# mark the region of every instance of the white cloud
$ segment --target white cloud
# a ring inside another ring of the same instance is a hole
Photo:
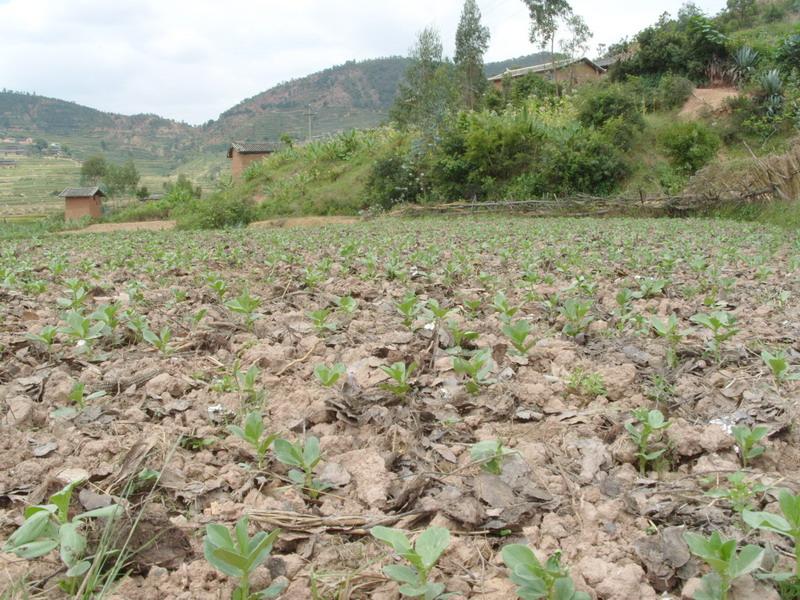
[[[97,108],[127,114],[147,112],[196,123],[214,118],[235,104],[274,85],[348,60],[405,54],[414,41],[415,33],[429,24],[439,28],[447,44],[451,46],[463,0],[406,0],[402,3],[347,0],[114,0],[0,0],[0,86],[66,99]],[[654,22],[664,10],[676,12],[682,0],[606,0],[572,0],[575,11],[583,15],[595,34],[594,43],[611,43]],[[527,10],[520,0],[478,0],[493,35],[487,60],[500,60],[537,51],[527,40],[528,22]],[[722,8],[726,0],[702,0],[697,4],[712,14]]]

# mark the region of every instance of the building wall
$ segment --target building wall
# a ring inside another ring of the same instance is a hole
[[[235,150],[232,152],[231,165],[231,171],[233,179],[239,179],[250,164],[258,161],[266,157],[270,153],[262,153],[242,154]]]
[[[65,199],[65,220],[71,220],[80,219],[85,217],[100,218],[102,215],[102,202],[100,196],[94,197],[77,197]]]

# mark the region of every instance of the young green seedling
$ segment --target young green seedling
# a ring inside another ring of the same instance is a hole
[[[461,329],[459,325],[454,321],[450,320],[447,324],[447,330],[452,338],[453,346],[447,350],[449,354],[460,354],[463,352],[466,345],[476,341],[479,337],[479,332]]]
[[[665,338],[669,346],[667,353],[667,362],[670,367],[674,368],[678,366],[678,358],[677,353],[678,347],[681,342],[689,332],[685,330],[680,330],[677,316],[673,312],[665,322],[655,316],[650,319],[650,325],[659,337]]]
[[[500,291],[493,297],[492,306],[499,314],[501,321],[510,321],[518,313],[520,309],[519,307],[510,305],[509,301],[504,293]]]
[[[567,389],[572,392],[593,399],[599,396],[607,396],[608,392],[602,375],[598,373],[588,373],[578,366],[570,375],[567,381]]]
[[[436,299],[430,299],[425,306],[425,310],[424,311],[426,319],[430,322],[437,324],[437,325],[445,320],[449,316],[453,309],[442,307]]]
[[[410,378],[418,366],[416,362],[412,362],[409,366],[402,362],[398,362],[388,366],[381,366],[380,368],[384,373],[390,377],[391,381],[384,384],[380,387],[389,391],[399,397],[405,397],[411,389]]]
[[[502,560],[511,572],[510,578],[512,582],[518,586],[517,594],[518,598],[536,600],[591,600],[589,594],[577,591],[567,569],[561,565],[559,551],[548,558],[544,565],[538,560],[532,550],[526,546],[518,544],[512,544],[504,547],[502,551]]]
[[[760,456],[765,452],[765,447],[757,444],[769,434],[769,428],[765,426],[757,426],[752,429],[744,425],[740,425],[732,427],[732,432],[743,467],[746,468],[751,460]]]
[[[288,475],[290,480],[312,499],[318,498],[320,492],[328,488],[328,485],[314,478],[314,472],[321,459],[320,447],[318,438],[311,436],[302,445],[300,442],[292,443],[284,439],[276,439],[273,444],[273,450],[277,459],[283,464],[296,468],[289,471]]]
[[[251,406],[262,406],[266,398],[266,390],[256,388],[261,370],[254,364],[245,372],[240,371],[238,361],[234,366],[233,373],[240,396],[243,403]]]
[[[481,468],[485,471],[492,474],[499,475],[502,473],[502,466],[506,457],[514,453],[514,451],[504,447],[499,440],[485,440],[487,441],[478,442],[470,446],[470,456],[473,461],[481,464]]]
[[[746,510],[751,510],[754,508],[753,501],[758,495],[763,495],[770,488],[760,483],[747,481],[745,474],[741,471],[727,475],[726,479],[728,484],[726,487],[718,487],[710,490],[705,494],[712,498],[725,500],[730,503],[731,507],[736,513],[741,514]]]
[[[48,504],[28,507],[24,512],[24,522],[9,538],[3,547],[3,551],[13,553],[19,557],[28,560],[43,556],[55,549],[59,549],[60,557],[66,568],[65,580],[61,582],[62,589],[69,594],[74,594],[80,586],[83,577],[91,567],[91,562],[85,559],[88,544],[86,536],[81,532],[85,521],[94,518],[113,518],[121,513],[121,508],[114,504],[76,515],[70,521],[68,513],[73,490],[84,481],[74,481],[49,498]]]
[[[783,488],[777,496],[782,515],[764,512],[755,512],[746,510],[741,514],[746,524],[754,528],[780,534],[791,539],[794,545],[795,571],[791,576],[800,578],[800,495],[795,495]]]
[[[25,338],[30,341],[32,341],[43,345],[48,353],[52,352],[52,347],[55,342],[58,331],[56,327],[49,325],[42,328],[38,334],[30,333],[26,334]]]
[[[105,323],[101,322],[94,322],[75,311],[69,311],[65,317],[66,326],[58,331],[68,336],[71,340],[75,342],[77,352],[82,354],[90,351],[93,341],[101,337],[105,328]]]
[[[642,280],[640,283],[640,293],[643,298],[652,298],[663,294],[664,288],[669,284],[668,280],[647,278]]]
[[[565,318],[565,324],[562,331],[565,336],[574,337],[586,332],[593,319],[589,312],[592,306],[592,301],[582,301],[576,298],[569,298],[560,309],[560,314]]]
[[[338,299],[336,303],[338,308],[345,313],[349,315],[353,315],[358,308],[358,301],[350,296],[346,296]]]
[[[396,309],[403,317],[403,323],[405,327],[410,328],[412,327],[414,321],[421,310],[421,305],[414,292],[409,292],[401,301],[396,304]]]
[[[666,453],[666,448],[656,449],[651,442],[654,435],[658,435],[672,424],[665,420],[660,410],[650,410],[641,408],[633,411],[634,422],[626,423],[625,427],[638,450],[636,454],[639,461],[639,471],[642,476],[646,476],[648,464],[661,458]]]
[[[465,385],[467,391],[471,394],[478,394],[482,385],[490,385],[495,382],[488,377],[494,366],[491,353],[491,349],[485,348],[475,353],[469,360],[457,356],[453,358],[453,368],[456,373],[467,377],[468,379]]]
[[[68,298],[60,297],[55,300],[59,306],[73,310],[77,310],[83,306],[90,299],[89,291],[86,285],[82,282],[75,279],[70,279],[65,282],[67,285],[70,293]]]
[[[85,384],[81,382],[76,382],[68,395],[68,399],[82,410],[86,407],[87,402],[101,398],[106,395],[106,391],[97,391],[87,395],[85,393]]]
[[[228,290],[228,286],[224,280],[217,278],[212,278],[209,280],[209,284],[212,290],[217,296],[219,302],[222,302]]]
[[[164,326],[158,334],[147,328],[142,331],[142,338],[163,354],[168,355],[172,354],[172,350],[170,343],[172,337],[172,333],[169,327]]]
[[[467,316],[472,319],[478,318],[482,303],[482,299],[473,299],[465,298],[462,300],[462,304],[466,310]]]
[[[226,526],[208,523],[203,541],[204,557],[213,567],[228,576],[238,579],[238,585],[231,596],[232,600],[259,600],[278,597],[288,584],[283,580],[274,583],[268,588],[256,593],[250,592],[250,576],[268,557],[281,530],[275,530],[270,533],[258,532],[251,538],[248,533],[248,517],[245,515],[235,524],[233,537]]]
[[[533,330],[530,322],[524,319],[513,322],[508,321],[501,327],[501,331],[509,338],[516,352],[521,355],[527,355],[529,349],[535,345],[535,340],[527,341]]]
[[[318,334],[324,334],[335,331],[338,327],[337,323],[327,320],[331,313],[330,309],[325,308],[307,313],[312,322]]]
[[[800,380],[800,372],[790,372],[790,367],[786,353],[781,351],[774,354],[764,349],[761,354],[762,361],[769,367],[776,384],[779,385],[786,382]]]
[[[243,290],[239,296],[225,303],[226,307],[233,312],[243,315],[245,320],[245,325],[248,329],[252,329],[255,321],[259,316],[257,312],[263,302],[258,298],[250,295],[248,290]]]
[[[684,538],[687,543],[692,554],[705,561],[713,572],[702,577],[702,586],[694,595],[694,600],[727,600],[733,582],[736,578],[749,574],[760,567],[764,554],[764,550],[758,546],[748,545],[738,551],[736,540],[724,540],[716,530],[709,538],[690,532],[684,533]]]
[[[324,387],[329,388],[333,387],[339,380],[346,371],[346,366],[340,362],[330,367],[324,364],[319,364],[315,367],[314,372],[315,376],[320,384]]]
[[[235,425],[228,426],[228,430],[235,435],[246,442],[252,447],[256,454],[258,459],[258,468],[261,469],[268,451],[277,438],[277,434],[271,434],[265,435],[265,429],[261,412],[255,411],[248,414],[245,420],[243,428]]]
[[[714,355],[718,363],[721,361],[722,344],[736,334],[738,330],[735,326],[736,322],[736,318],[733,314],[722,311],[717,311],[710,314],[696,314],[690,318],[691,321],[707,328],[710,332],[712,336],[707,346]]]
[[[409,597],[421,597],[425,600],[439,600],[446,597],[444,584],[429,581],[430,573],[450,543],[450,532],[444,528],[430,527],[420,534],[413,546],[407,536],[399,530],[380,526],[375,526],[370,531],[372,537],[390,546],[398,555],[409,563],[408,565],[388,565],[383,568],[384,575],[401,584],[399,590],[402,595]]]

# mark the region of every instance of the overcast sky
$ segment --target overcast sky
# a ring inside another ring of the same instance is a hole
[[[103,110],[126,114],[152,113],[196,124],[212,119],[239,102],[286,80],[303,76],[348,60],[407,54],[416,32],[429,24],[440,28],[450,56],[462,0],[215,0],[0,0],[0,87],[69,100]],[[656,21],[662,11],[676,12],[684,0],[572,0],[575,11],[584,16],[595,35],[593,43],[612,43]],[[538,51],[527,41],[528,15],[522,0],[478,0],[493,37],[486,61],[501,60]],[[711,15],[725,6],[725,0],[696,0],[696,4]]]

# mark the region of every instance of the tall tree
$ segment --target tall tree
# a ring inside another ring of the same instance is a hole
[[[557,75],[555,51],[555,40],[560,22],[568,18],[572,13],[572,8],[568,0],[523,0],[529,11],[531,20],[530,33],[530,41],[544,49],[550,46],[553,75],[553,81],[557,86]]]
[[[417,41],[411,52],[409,65],[399,86],[395,102],[390,112],[390,117],[401,127],[417,126],[427,128],[441,121],[453,102],[455,89],[453,84],[452,65],[444,59],[443,46],[439,32],[433,28],[426,28],[419,33]]]
[[[563,53],[567,55],[571,61],[580,56],[584,56],[588,49],[588,42],[594,36],[583,18],[579,15],[573,14],[566,19],[566,24],[568,36],[560,41],[560,47]],[[570,85],[575,83],[574,65],[572,65],[570,71]]]
[[[476,0],[465,0],[465,2],[456,34],[456,40],[455,63],[458,68],[462,86],[465,106],[471,110],[475,107],[477,99],[486,87],[486,78],[484,74],[484,55],[488,47],[491,35],[489,29],[481,24],[481,13]]]
[[[93,156],[83,161],[81,168],[81,182],[85,185],[89,184],[96,185],[100,183],[106,175],[108,171],[108,164],[103,156]]]

